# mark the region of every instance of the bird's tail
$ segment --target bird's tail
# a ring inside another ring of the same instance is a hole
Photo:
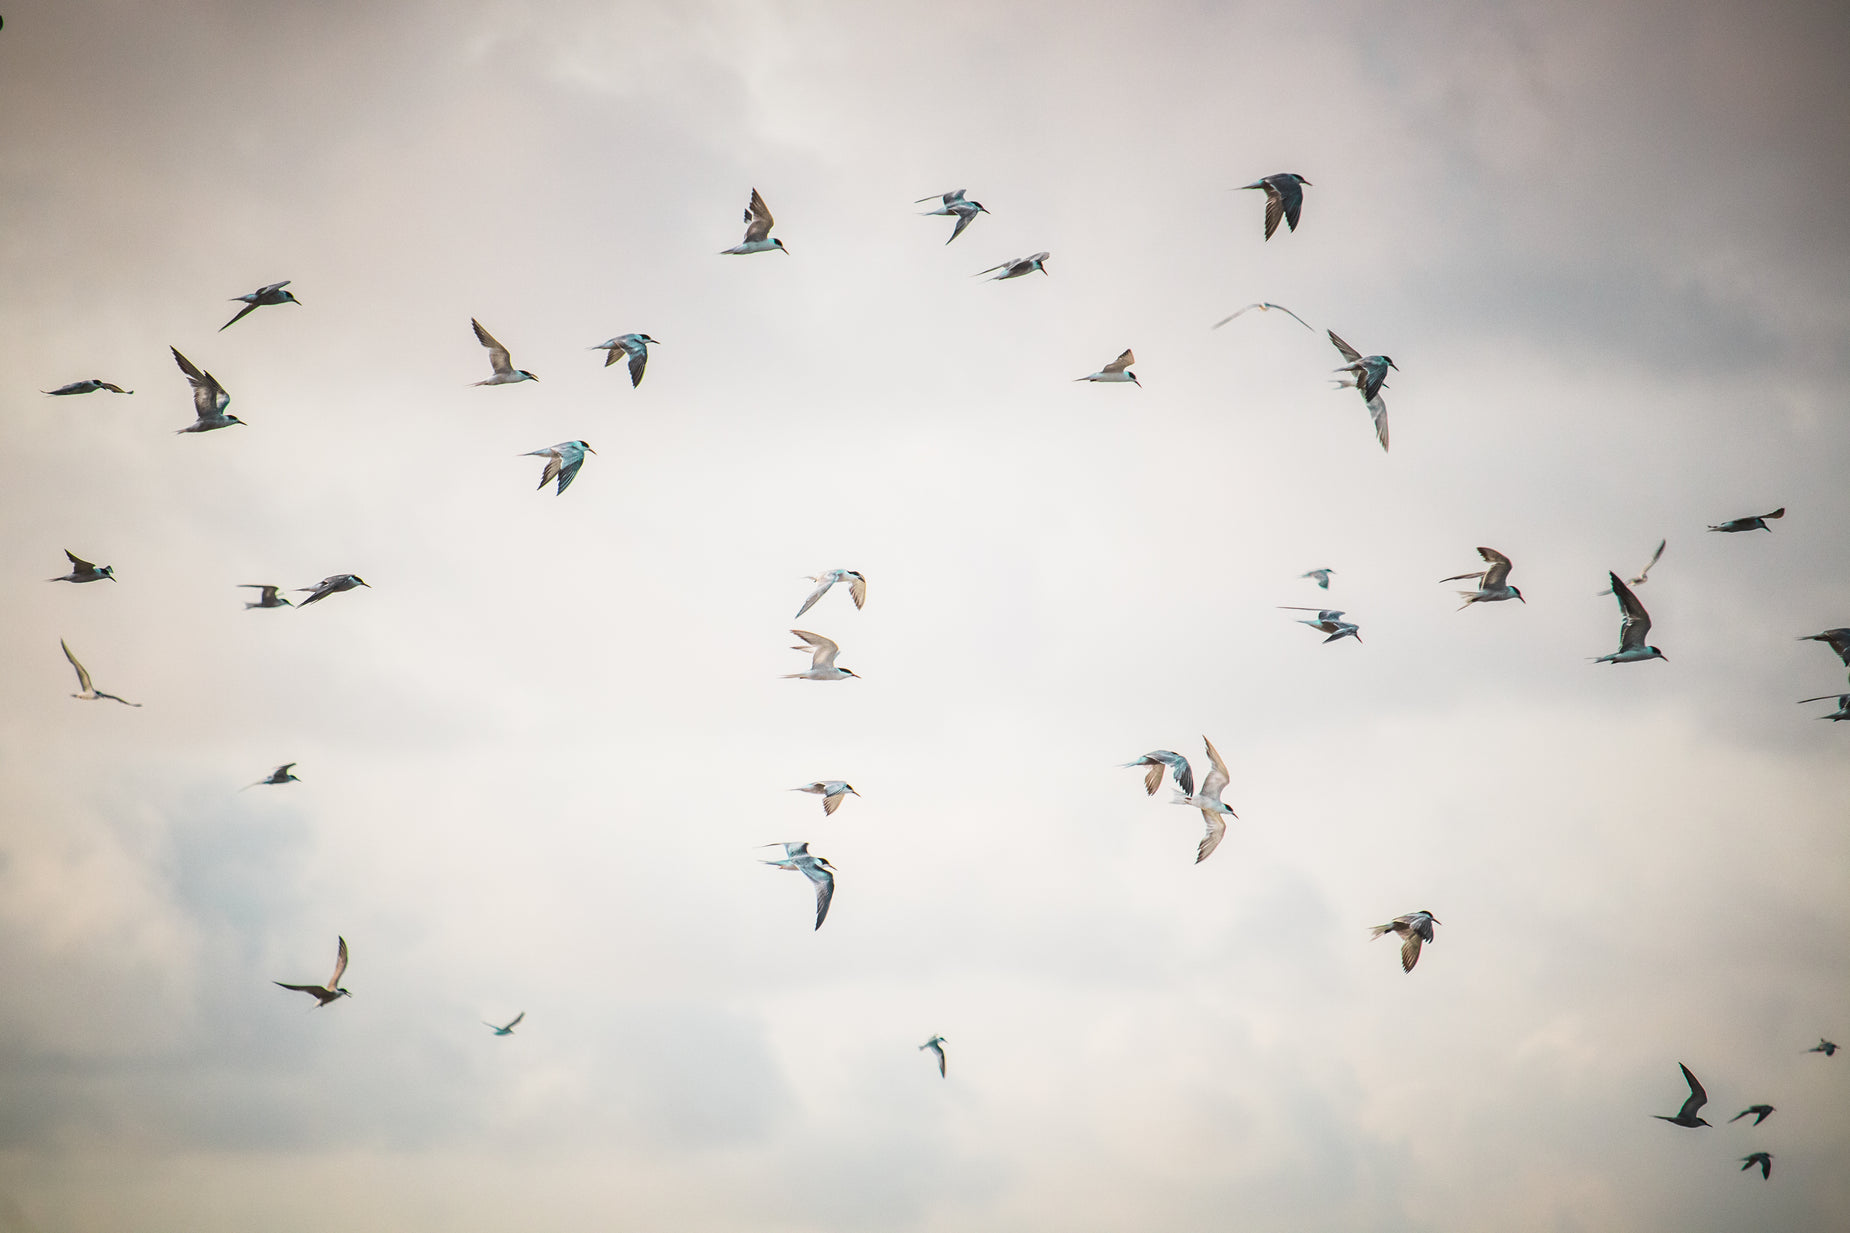
[[[1371,940],[1393,931],[1393,926],[1390,924],[1371,927]]]

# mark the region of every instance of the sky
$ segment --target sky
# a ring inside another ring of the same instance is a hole
[[[0,9],[0,518],[0,983],[0,1233],[702,1228],[720,1233],[995,1230],[1818,1230],[1850,1211],[1850,1059],[1805,1052],[1850,1032],[1850,727],[1823,721],[1846,670],[1810,633],[1850,623],[1850,159],[1850,15],[1830,4],[1032,5],[125,2],[68,0]],[[1200,814],[1145,795],[1130,761],[1155,748],[1200,758],[1204,735],[1227,757],[1237,821],[1199,866]],[[1385,455],[1353,390],[1333,389],[1327,328],[1394,360]],[[1666,553],[1640,591],[1663,662],[1589,664],[1618,645],[1606,571],[1635,574],[1661,537]],[[193,409],[169,346],[220,378],[246,426],[179,436]],[[299,610],[244,610],[245,582],[300,587],[349,571],[372,585]],[[1526,602],[1457,606],[1479,544],[1507,553]],[[823,928],[805,882],[756,862],[802,840],[840,871]],[[1411,975],[1368,927],[1421,908],[1444,922]],[[1307,177],[1301,227],[1264,241],[1258,176]],[[792,627],[831,636],[861,680],[799,682]],[[789,255],[723,256],[757,187]],[[522,452],[581,437],[597,450],[561,497]],[[661,339],[637,388],[592,345],[629,330]],[[351,997],[322,1010],[271,983],[324,980],[344,935]],[[988,208],[958,240],[915,199],[961,187]],[[839,566],[868,576],[864,611],[838,588],[793,624],[812,574]],[[1363,635],[1326,646],[1280,605],[1340,607]],[[492,388],[475,317],[540,381]],[[1712,1130],[1674,1128],[1683,1062],[1707,1085]],[[220,330],[240,293],[286,278],[299,298]],[[137,709],[78,700],[58,640]],[[115,567],[118,583],[50,584],[66,550]],[[859,789],[832,817],[794,785],[833,777]],[[1049,274],[996,283],[976,272],[1045,249]],[[1142,386],[1078,383],[1131,346]],[[1779,507],[1772,533],[1710,534],[1707,525]],[[93,376],[136,391],[49,399],[41,391]],[[240,790],[290,760],[304,782]],[[948,1077],[917,1046],[946,1037]]]

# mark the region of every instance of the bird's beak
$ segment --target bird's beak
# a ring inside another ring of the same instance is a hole
[[[598,452],[586,445],[586,452],[595,454]]]
[[[847,790],[853,794],[859,795],[858,791],[851,787]]]
[[[1520,602],[1524,602],[1526,605],[1526,598],[1519,594],[1517,596]]]
[[[368,587],[370,589],[370,585],[361,580],[360,585]]]

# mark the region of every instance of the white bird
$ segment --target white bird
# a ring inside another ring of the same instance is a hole
[[[303,601],[303,607],[316,603],[330,595],[350,590],[360,586],[371,587],[355,574],[329,575],[314,587],[296,589],[313,593]]]
[[[1313,611],[1317,613],[1316,618],[1311,620],[1299,619],[1299,622],[1328,635],[1324,640],[1326,644],[1348,636],[1361,643],[1358,625],[1342,620],[1344,610],[1317,609],[1298,606],[1278,606],[1283,610]]]
[[[1689,1095],[1676,1116],[1656,1115],[1652,1117],[1686,1128],[1706,1127],[1712,1125],[1697,1115],[1708,1099],[1701,1084],[1685,1064],[1678,1063],[1689,1088]]]
[[[1642,569],[1638,575],[1629,579],[1629,584],[1634,587],[1647,583],[1649,571],[1656,565],[1663,554],[1667,544],[1667,540],[1661,538],[1660,541],[1646,566]],[[1610,588],[1598,594],[1611,594]]]
[[[1707,530],[1712,532],[1735,533],[1758,529],[1771,532],[1771,528],[1766,525],[1767,521],[1784,518],[1786,510],[1782,507],[1766,514],[1732,519],[1720,524],[1707,526]]]
[[[1129,366],[1135,362],[1133,351],[1128,348],[1112,362],[1099,371],[1077,379],[1077,381],[1112,383],[1133,383],[1142,385],[1135,374],[1129,371]]]
[[[1211,328],[1218,329],[1236,319],[1248,311],[1257,310],[1262,312],[1274,310],[1282,312],[1296,320],[1308,330],[1315,330],[1306,322],[1286,307],[1268,302],[1257,302],[1247,305],[1215,323]]]
[[[827,859],[809,854],[807,842],[772,844],[763,846],[783,846],[786,856],[780,860],[760,862],[780,868],[803,873],[815,886],[817,916],[814,928],[819,930],[828,913],[834,890],[834,870]]]
[[[1429,911],[1419,911],[1397,917],[1387,924],[1371,927],[1371,940],[1392,931],[1402,937],[1401,960],[1403,971],[1410,973],[1419,958],[1423,942],[1429,943],[1434,941],[1434,925],[1440,924]]]
[[[471,384],[475,386],[497,385],[539,380],[531,371],[513,369],[510,351],[483,328],[478,320],[472,318],[471,325],[480,344],[488,350],[493,373],[491,377]]]
[[[175,432],[182,433],[205,432],[245,422],[224,412],[230,401],[230,396],[212,375],[201,370],[175,348],[170,347],[173,356],[192,388],[197,422]]]
[[[616,362],[620,354],[627,356],[629,374],[634,388],[640,385],[648,359],[648,346],[660,343],[645,333],[629,333],[618,336],[589,349],[607,351],[605,367]]]
[[[1824,700],[1834,700],[1838,708],[1836,712],[1820,716],[1817,718],[1839,721],[1850,719],[1850,693],[1841,695],[1827,695],[1801,700],[1799,704],[1804,704]]]
[[[803,673],[785,674],[782,679],[800,679],[826,681],[838,680],[859,676],[851,670],[834,665],[840,646],[831,640],[816,634],[800,630],[792,630],[806,645],[790,648],[811,651],[813,655],[812,667]]]
[[[1225,818],[1239,816],[1221,801],[1222,792],[1229,782],[1230,777],[1224,762],[1211,742],[1204,735],[1203,739],[1211,766],[1202,783],[1199,793],[1176,792],[1170,803],[1191,806],[1200,810],[1206,823],[1206,832],[1198,847],[1196,863],[1205,860],[1221,842],[1226,828]]]
[[[55,396],[63,396],[85,394],[104,390],[119,394],[133,394],[134,390],[128,390],[101,379],[88,379],[70,383],[42,393]]]
[[[1265,239],[1270,240],[1282,218],[1292,232],[1296,230],[1303,200],[1302,186],[1312,183],[1295,173],[1277,173],[1245,186],[1241,190],[1259,189],[1264,191],[1266,198],[1265,221]]]
[[[1482,560],[1488,563],[1489,568],[1480,572],[1463,574],[1442,579],[1441,583],[1470,579],[1477,580],[1480,585],[1474,590],[1457,592],[1465,601],[1460,610],[1474,603],[1502,601],[1513,598],[1526,603],[1519,589],[1508,584],[1507,579],[1513,567],[1510,559],[1496,550],[1481,546],[1477,548]]]
[[[929,1050],[936,1058],[941,1077],[946,1077],[946,1058],[943,1044],[948,1043],[946,1038],[939,1035],[934,1035],[918,1048],[922,1051]]]
[[[1651,618],[1633,592],[1613,573],[1609,572],[1610,591],[1617,597],[1622,613],[1619,650],[1613,654],[1593,658],[1593,662],[1629,662],[1667,658],[1657,647],[1645,645],[1645,639],[1651,627]]]
[[[84,700],[114,700],[131,707],[139,707],[143,704],[130,702],[115,695],[96,690],[89,673],[72,653],[65,642],[61,639],[61,646],[68,660],[76,672],[80,688],[83,692],[71,696]]]
[[[86,583],[106,578],[114,582],[113,566],[98,567],[65,549],[64,551],[72,567],[68,574],[49,579],[51,581],[66,581],[74,583]]]
[[[246,790],[250,787],[269,785],[279,785],[291,782],[300,782],[300,778],[292,773],[292,768],[298,763],[292,762],[277,767],[264,778],[239,790]]]
[[[852,786],[844,781],[816,781],[790,790],[822,795],[825,816],[833,814],[840,805],[846,794],[860,795]]]
[[[348,964],[349,952],[344,937],[339,937],[337,959],[334,972],[325,985],[303,985],[272,982],[286,989],[307,993],[316,998],[319,1007],[324,1007],[342,997],[351,997],[350,991],[338,986]]]
[[[570,486],[583,463],[586,453],[597,453],[584,440],[576,440],[524,453],[519,456],[540,456],[548,459],[538,488],[542,489],[549,483],[557,480],[556,495],[560,495]]]
[[[859,571],[846,569],[834,569],[817,576],[807,576],[807,579],[818,584],[795,615],[800,618],[838,582],[848,582],[851,597],[858,611],[864,606],[867,590],[867,581]]]
[[[923,212],[923,216],[956,216],[958,220],[946,244],[954,241],[978,214],[989,212],[979,202],[965,200],[965,189],[958,189],[938,196],[918,199],[917,203],[941,199],[941,207],[931,212]]]
[[[1011,260],[977,273],[973,278],[999,271],[991,281],[1011,279],[1021,277],[1036,271],[1048,274],[1043,265],[1050,256],[1048,252],[1043,251],[1024,257]]]
[[[257,602],[246,602],[244,606],[248,610],[254,608],[273,608],[294,605],[281,594],[282,588],[276,585],[266,584],[238,584],[241,589],[259,589],[262,594]]]
[[[504,1037],[513,1034],[513,1030],[524,1018],[524,1011],[521,1011],[515,1018],[504,1025],[498,1025],[484,1021],[484,1025],[491,1027],[494,1035],[498,1037]]]
[[[1147,795],[1154,795],[1160,786],[1165,767],[1171,772],[1174,781],[1184,795],[1192,795],[1194,788],[1192,769],[1184,756],[1169,750],[1158,750],[1147,753],[1132,763],[1120,764],[1123,768],[1148,767],[1144,780]]]
[[[788,252],[781,239],[769,238],[769,233],[774,225],[774,219],[758,190],[754,186],[750,201],[743,214],[743,221],[747,224],[743,241],[738,245],[721,251],[721,255],[743,255],[776,250]]]
[[[279,305],[286,303],[301,304],[293,294],[283,289],[289,285],[290,280],[286,280],[264,286],[253,292],[237,297],[232,297],[232,302],[242,302],[246,305],[230,320],[220,327],[220,332],[237,322],[260,306]]]
[[[1330,577],[1335,571],[1330,568],[1317,568],[1300,575],[1301,578],[1314,580],[1321,589],[1328,590]]]

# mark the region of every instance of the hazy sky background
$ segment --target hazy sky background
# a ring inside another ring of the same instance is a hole
[[[1009,5],[92,2],[6,4],[0,38],[0,512],[0,634],[0,1231],[733,1230],[1827,1230],[1850,1208],[1850,1059],[1804,1053],[1822,1035],[1850,1042],[1850,730],[1795,700],[1846,688],[1836,657],[1794,637],[1850,622],[1849,20],[1839,5]],[[1155,747],[1198,757],[1204,732],[1228,758],[1237,823],[1198,867],[1199,814],[1146,798],[1126,762]],[[782,681],[805,575],[842,565],[868,574],[866,610],[833,592],[799,623],[839,640],[857,682]],[[1263,298],[1394,359],[1386,456],[1327,342],[1276,313],[1210,323]],[[1641,592],[1667,663],[1588,665],[1618,645],[1604,571],[1636,572],[1661,536],[1669,550]],[[1451,584],[1485,543],[1510,554],[1528,602],[1457,610]],[[810,890],[752,845],[802,838],[841,870],[830,921],[812,932]],[[176,437],[193,413],[170,344],[219,377],[248,427]],[[1262,198],[1231,189],[1282,169],[1310,178],[1300,230],[1262,243]],[[243,611],[240,582],[300,587],[351,570],[374,585],[300,611]],[[1299,573],[1320,565],[1365,640],[1326,646],[1275,605],[1326,601]],[[1422,907],[1445,923],[1410,977],[1366,927]],[[1708,1084],[1712,1122],[1765,1101],[1767,1124],[1674,1129],[1682,1061]],[[756,185],[791,253],[721,258]],[[338,933],[352,944],[351,998],[323,1011],[269,983],[325,979]],[[562,498],[520,452],[582,436],[598,450]],[[632,329],[662,339],[639,390],[588,346]],[[991,209],[956,241],[912,199],[960,186]],[[491,389],[473,315],[542,381]],[[222,334],[233,296],[287,277],[304,305],[263,308]],[[66,548],[116,568],[120,584],[48,585]],[[146,706],[74,702],[62,636],[105,688]],[[1051,275],[989,284],[976,270],[1045,248]],[[1074,384],[1131,345],[1144,388]],[[792,785],[834,776],[860,789],[832,819]],[[1784,506],[1773,534],[1708,535],[1705,524]],[[51,400],[37,392],[89,376],[138,391]],[[237,790],[291,759],[303,784]],[[947,1081],[916,1045],[949,1038]],[[1768,1149],[1770,1182],[1736,1167]],[[480,1027],[528,1012],[511,1040]]]

